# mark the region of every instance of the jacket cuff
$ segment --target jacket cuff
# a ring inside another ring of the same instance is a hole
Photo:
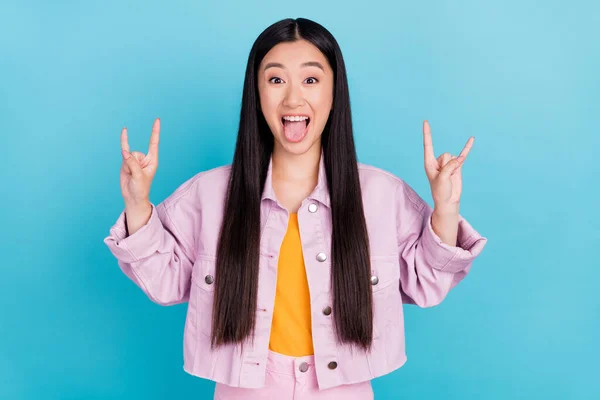
[[[151,202],[151,216],[147,223],[132,235],[127,236],[127,232],[125,210],[123,210],[114,225],[110,229],[110,235],[104,239],[105,243],[116,258],[121,261],[128,263],[132,263],[149,256],[156,252],[160,245],[163,235],[164,228],[158,214],[158,208]]]
[[[426,222],[423,229],[421,241],[424,256],[428,265],[437,270],[455,273],[463,270],[471,264],[474,259],[478,256],[487,242],[487,238],[481,236],[463,217],[459,215],[459,220],[457,240],[457,246],[451,246],[443,242],[434,231],[431,225],[432,210],[426,214]]]

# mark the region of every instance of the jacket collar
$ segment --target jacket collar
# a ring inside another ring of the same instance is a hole
[[[318,179],[317,184],[312,193],[306,198],[317,201],[330,208],[330,198],[327,184],[327,180],[325,168],[323,151],[322,150],[319,164]],[[264,188],[261,200],[269,199],[277,203],[277,199],[272,184],[272,170],[273,158],[271,154]]]

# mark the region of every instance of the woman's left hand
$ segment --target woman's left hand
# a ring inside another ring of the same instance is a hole
[[[462,166],[474,142],[474,137],[470,137],[459,156],[455,156],[447,152],[443,153],[437,159],[434,153],[430,127],[428,121],[424,121],[423,128],[425,169],[430,185],[433,200],[436,209],[444,213],[458,213],[462,188],[462,178],[461,176]]]

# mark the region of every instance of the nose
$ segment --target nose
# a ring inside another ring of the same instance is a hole
[[[284,100],[284,106],[291,109],[303,105],[304,99],[301,84],[290,83],[287,88],[286,93]]]

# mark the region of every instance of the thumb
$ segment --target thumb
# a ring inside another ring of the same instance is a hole
[[[461,166],[464,159],[464,158],[460,157],[450,160],[442,169],[439,175],[444,179],[448,178]]]
[[[124,150],[122,150],[122,154],[125,161],[131,172],[131,175],[135,178],[137,178],[141,176],[142,172],[141,168],[138,162],[134,156],[128,151]]]

